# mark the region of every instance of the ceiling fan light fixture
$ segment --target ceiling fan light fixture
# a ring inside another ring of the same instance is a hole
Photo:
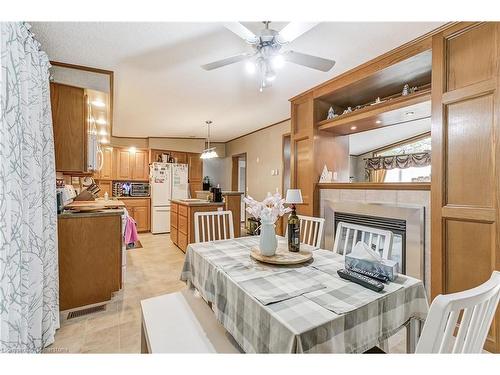
[[[256,66],[254,62],[252,61],[247,61],[245,64],[245,68],[247,73],[250,74],[254,74],[256,71]]]
[[[285,62],[284,57],[280,54],[276,54],[272,59],[272,65],[275,69],[279,69],[283,67]]]

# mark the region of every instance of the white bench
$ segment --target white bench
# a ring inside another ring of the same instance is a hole
[[[203,299],[194,295],[193,290],[184,290],[179,292],[158,296],[141,301],[142,318],[141,339],[141,353],[242,353],[241,349],[220,323],[216,319],[213,312]]]

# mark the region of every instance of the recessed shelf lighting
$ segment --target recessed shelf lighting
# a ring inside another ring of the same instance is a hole
[[[102,119],[98,119],[97,118],[96,123],[100,125],[105,125],[107,124],[106,120]]]
[[[100,141],[101,144],[108,144],[109,142],[110,141],[106,138],[101,138]]]
[[[376,120],[375,123],[377,124],[381,124],[382,121],[380,120]]]
[[[135,153],[136,151],[136,147],[132,146],[133,147],[129,147],[129,152],[131,153]]]
[[[107,131],[103,129],[102,128],[99,132],[99,135],[104,136],[108,135],[107,134]]]
[[[357,126],[351,126],[350,129],[352,130],[356,130],[357,128]]]

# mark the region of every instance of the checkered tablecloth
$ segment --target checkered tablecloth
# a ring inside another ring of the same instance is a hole
[[[187,249],[181,279],[197,289],[206,300],[213,303],[216,316],[246,353],[299,353],[304,352],[359,353],[367,350],[394,334],[412,318],[424,320],[429,308],[422,282],[407,276],[401,276],[393,283],[387,284],[382,293],[377,293],[342,279],[336,274],[336,270],[343,267],[343,258],[331,251],[314,250],[313,260],[303,265],[291,266],[277,266],[260,263],[250,257],[250,249],[258,243],[258,237],[244,237],[231,240],[192,244]]]

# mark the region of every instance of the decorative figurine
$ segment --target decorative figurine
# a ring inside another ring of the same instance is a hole
[[[409,91],[410,93],[411,94],[416,92],[417,90],[418,92],[418,87],[416,86],[412,87],[411,87]]]
[[[352,108],[350,106],[345,110],[344,111],[342,114],[347,114],[352,112]]]
[[[403,88],[402,95],[403,96],[407,96],[410,92],[410,88],[409,84],[405,84]]]
[[[335,112],[333,108],[334,107],[330,107],[328,111],[327,119],[332,119],[338,116]]]

